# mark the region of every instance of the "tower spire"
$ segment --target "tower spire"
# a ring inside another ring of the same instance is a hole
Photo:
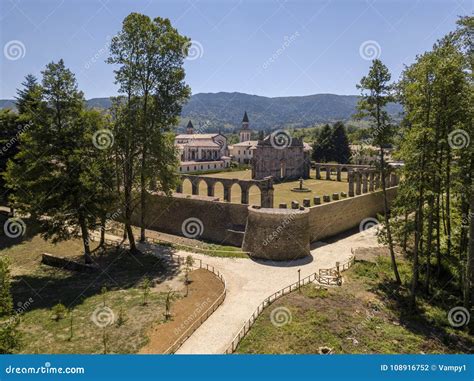
[[[245,110],[244,115],[242,121],[242,126],[239,136],[240,134],[240,142],[242,142],[249,141],[251,136],[251,132],[249,128],[249,119],[246,111]]]
[[[189,134],[193,134],[194,132],[194,127],[191,120],[189,120],[189,121],[186,128],[186,133]]]

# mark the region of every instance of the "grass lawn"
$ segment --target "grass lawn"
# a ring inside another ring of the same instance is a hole
[[[33,222],[26,221],[27,235],[21,239],[12,240],[4,236],[0,237],[0,256],[9,257],[12,277],[11,289],[20,324],[21,344],[18,353],[104,353],[104,348],[109,353],[135,353],[147,344],[149,330],[164,323],[165,300],[169,290],[173,290],[172,312],[175,305],[183,299],[189,299],[188,303],[180,303],[180,311],[185,314],[188,307],[190,313],[195,310],[195,304],[213,296],[196,288],[208,289],[209,280],[202,282],[202,276],[193,283],[190,289],[189,297],[185,297],[184,274],[178,266],[147,254],[131,256],[128,251],[111,248],[95,251],[92,257],[101,270],[93,273],[80,273],[55,268],[40,264],[41,254],[45,252],[81,261],[82,242],[76,239],[53,244],[42,239],[37,233]],[[149,297],[144,305],[144,286],[146,279],[150,280]],[[66,308],[59,315],[56,309],[59,302]],[[199,291],[198,299],[194,300],[194,290]],[[110,324],[103,329],[103,322]],[[164,342],[163,347],[171,345]]]
[[[280,299],[265,309],[247,335],[237,348],[237,353],[318,353],[324,347],[330,347],[334,353],[467,353],[474,347],[474,336],[469,335],[468,328],[455,329],[448,324],[447,312],[453,305],[440,303],[449,299],[443,296],[440,300],[420,300],[419,312],[410,314],[405,306],[406,290],[394,294],[389,260],[385,257],[374,262],[358,261],[349,271],[344,273],[346,281],[341,288],[317,289],[313,284],[303,287],[301,293],[294,292]],[[408,279],[409,269],[407,263],[401,263],[400,268],[403,279]],[[288,322],[280,326],[272,324],[272,315],[277,323]],[[282,320],[276,319],[279,313]]]
[[[343,171],[342,176],[343,181],[339,182],[334,180],[315,180],[315,170],[312,170],[310,179],[304,181],[304,187],[311,189],[311,192],[299,193],[290,191],[292,188],[299,187],[299,181],[294,181],[277,184],[274,184],[274,205],[277,207],[279,203],[286,203],[289,205],[293,199],[302,203],[305,198],[311,199],[315,196],[332,195],[332,193],[348,192],[347,174]],[[251,170],[248,170],[207,174],[202,176],[224,178],[251,180]],[[260,192],[255,185],[250,190],[249,200],[250,204],[260,205]],[[240,203],[241,197],[240,186],[234,185],[231,190],[231,200],[235,203]],[[223,187],[220,183],[215,185],[215,196],[223,200]],[[185,181],[183,185],[183,193],[191,194],[191,185],[189,181]],[[199,189],[200,195],[207,195],[207,187],[205,183],[201,181]],[[326,176],[323,171],[322,176]],[[335,174],[331,177],[335,178]]]

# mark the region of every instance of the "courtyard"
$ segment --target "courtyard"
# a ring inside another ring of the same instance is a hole
[[[342,181],[330,180],[317,180],[315,170],[311,170],[309,179],[304,180],[303,186],[309,189],[311,192],[294,192],[290,190],[299,187],[299,181],[292,181],[274,184],[274,206],[277,207],[281,203],[285,203],[288,205],[293,201],[298,201],[301,205],[304,199],[308,198],[312,200],[314,196],[321,196],[321,202],[323,195],[332,195],[333,193],[348,192],[347,172],[342,172]],[[251,169],[246,170],[205,174],[201,176],[218,178],[248,180],[251,180]],[[256,186],[250,187],[249,203],[255,205],[260,205],[260,191]],[[231,191],[231,199],[233,203],[240,203],[241,197],[240,186],[234,185]],[[222,201],[224,192],[222,184],[216,184],[215,189],[215,197],[219,197]],[[183,182],[183,193],[187,194],[191,194],[191,184],[188,180]],[[207,195],[207,188],[205,183],[201,182],[199,188],[199,195]]]

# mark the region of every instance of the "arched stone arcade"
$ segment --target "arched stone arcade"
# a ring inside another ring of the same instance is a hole
[[[235,185],[239,186],[241,195],[240,199],[240,203],[245,204],[249,204],[250,197],[249,196],[251,187],[256,186],[260,192],[260,206],[266,208],[273,208],[273,194],[274,190],[273,185],[273,179],[270,177],[260,180],[248,180],[232,179],[218,178],[195,175],[181,175],[181,181],[176,190],[177,193],[183,193],[183,183],[189,181],[191,184],[191,195],[200,195],[200,185],[203,181],[207,189],[207,193],[203,195],[214,197],[215,193],[216,185],[220,184],[223,188],[223,200],[230,203],[232,199],[232,188],[235,189]]]

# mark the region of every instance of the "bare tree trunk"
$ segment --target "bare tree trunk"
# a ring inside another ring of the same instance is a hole
[[[448,240],[447,241],[447,253],[448,257],[450,256],[452,243],[451,242],[452,237],[451,236],[451,223],[450,200],[450,191],[451,181],[450,176],[451,166],[450,153],[448,148],[446,167],[446,227]]]
[[[100,232],[100,241],[99,246],[102,247],[104,246],[105,242],[105,230],[106,218],[104,214],[102,217],[101,215]]]
[[[466,262],[466,281],[464,285],[464,306],[469,310],[474,304],[474,294],[473,290],[474,286],[474,188],[471,192],[470,207],[470,222],[469,243],[469,247],[468,254]]]
[[[441,198],[439,187],[437,192],[436,209],[436,253],[437,271],[436,275],[438,279],[439,279],[441,271],[441,259],[440,238],[441,231],[440,210],[440,196]],[[438,185],[439,183],[439,178],[438,180]]]
[[[425,290],[428,294],[430,292],[431,270],[431,253],[432,249],[433,231],[433,222],[434,204],[434,198],[435,197],[431,196],[429,202],[430,207],[428,221],[428,229],[427,248],[426,271]]]
[[[144,96],[143,115],[143,136],[141,164],[140,183],[141,190],[140,201],[140,242],[145,242],[146,240],[145,232],[146,210],[146,174],[147,146],[148,116],[148,91],[145,90]]]
[[[403,252],[406,253],[407,249],[408,231],[408,210],[405,210],[404,217],[404,231],[402,245]]]
[[[385,179],[385,170],[384,155],[382,146],[380,146],[381,175],[381,180],[384,199],[384,213],[386,229],[387,239],[391,258],[392,266],[397,284],[401,284],[401,280],[398,269],[397,265],[393,246],[393,242],[391,232],[390,219],[388,203],[386,186]]]
[[[464,307],[469,310],[474,304],[474,294],[473,290],[474,286],[474,185],[472,176],[472,172],[474,165],[474,158],[471,157],[470,170],[470,193],[469,208],[467,209],[466,218],[470,226],[469,231],[469,247],[466,254],[466,261],[464,281],[463,295],[464,303]]]
[[[131,225],[132,212],[132,199],[131,180],[128,178],[130,174],[126,174],[126,182],[124,191],[125,205],[125,228],[129,242],[130,250],[133,254],[137,252],[137,250],[134,237],[133,232]]]
[[[418,199],[417,206],[417,210],[415,216],[415,240],[413,254],[413,260],[412,277],[411,290],[410,305],[413,310],[416,306],[416,300],[417,290],[419,279],[419,254],[422,241],[423,231],[423,218],[424,196],[424,182],[425,160],[425,155],[423,151],[422,155],[422,159],[420,171],[422,177],[420,181]]]
[[[143,151],[142,156],[140,183],[141,188],[140,199],[140,242],[144,243],[146,239],[145,232],[146,210],[146,180],[145,175],[146,157],[146,153]],[[145,147],[144,150],[145,152]]]
[[[86,219],[81,211],[79,214],[79,223],[81,230],[82,237],[84,250],[84,260],[86,264],[90,264],[93,262],[92,261],[89,242],[90,242]]]

